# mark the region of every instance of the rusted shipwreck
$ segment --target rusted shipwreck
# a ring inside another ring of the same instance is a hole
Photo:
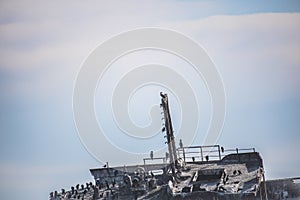
[[[243,199],[268,199],[268,195],[264,173],[263,161],[259,153],[254,148],[244,149],[226,149],[218,145],[202,146],[184,146],[182,141],[180,140],[178,149],[176,148],[168,102],[168,95],[161,93],[161,106],[163,110],[164,118],[164,125],[163,130],[166,134],[168,148],[168,152],[165,157],[155,158],[151,152],[149,158],[144,158],[144,162],[139,165],[127,165],[110,167],[108,163],[101,168],[89,169],[96,182],[83,185],[74,187],[69,191],[57,192],[50,194],[50,199],[81,199],[86,200],[95,199],[138,199],[142,200],[169,199],[212,199],[216,200]],[[153,161],[162,160],[158,163]]]

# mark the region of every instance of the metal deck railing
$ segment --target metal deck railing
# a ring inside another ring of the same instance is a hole
[[[244,148],[238,149],[240,148],[232,149],[224,149],[224,147],[220,147],[220,145],[208,145],[206,146],[193,146],[181,147],[177,149],[178,154],[180,158],[181,158],[186,162],[193,162],[214,161],[220,161],[225,155],[236,153],[236,154],[250,152],[255,152],[255,148]]]

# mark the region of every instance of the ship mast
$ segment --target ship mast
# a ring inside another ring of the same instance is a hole
[[[160,96],[162,97],[161,101],[161,105],[163,109],[165,123],[165,127],[163,127],[163,132],[164,130],[166,131],[166,135],[168,147],[170,158],[170,164],[172,172],[173,177],[177,177],[175,175],[175,170],[177,162],[177,158],[175,142],[175,137],[174,137],[172,125],[170,111],[168,103],[168,98],[167,94],[163,94],[161,91]]]

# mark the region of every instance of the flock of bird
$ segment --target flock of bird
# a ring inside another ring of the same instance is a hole
[[[112,192],[112,190],[108,190],[99,185],[95,185],[92,182],[88,183],[87,183],[84,185],[77,184],[75,187],[73,185],[69,191],[64,190],[66,189],[61,189],[61,191],[60,192],[56,191],[50,193],[50,200],[73,200],[77,199],[84,200],[93,200],[105,198],[107,196]]]

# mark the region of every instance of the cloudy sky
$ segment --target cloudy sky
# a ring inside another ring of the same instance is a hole
[[[248,1],[241,3],[237,1],[153,1],[144,2],[138,1],[90,1],[86,2],[76,1],[31,1],[0,1],[0,8],[0,172],[0,192],[3,199],[46,199],[51,191],[93,180],[87,169],[104,165],[90,155],[78,137],[72,111],[72,96],[75,80],[83,62],[98,45],[119,33],[133,29],[147,27],[156,27],[174,30],[191,38],[202,46],[215,64],[223,80],[226,93],[226,116],[223,130],[218,143],[228,148],[243,147],[255,147],[263,156],[267,179],[299,176],[300,159],[298,155],[300,136],[300,55],[300,3],[296,1]],[[199,130],[199,135],[204,134]]]

